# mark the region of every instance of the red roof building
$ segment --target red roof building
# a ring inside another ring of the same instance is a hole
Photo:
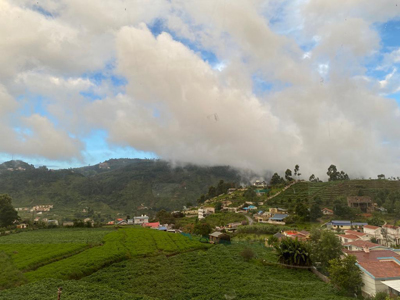
[[[142,226],[145,227],[153,228],[157,228],[161,225],[160,224],[159,222],[154,222],[152,223],[143,223]]]
[[[363,293],[373,297],[379,292],[389,293],[389,289],[386,283],[391,282],[394,280],[398,281],[400,278],[400,255],[391,250],[371,250],[365,249],[365,251],[354,251],[350,252],[344,251],[349,255],[354,255],[357,259],[357,264],[363,273],[362,274],[362,278],[364,285],[362,288]]]

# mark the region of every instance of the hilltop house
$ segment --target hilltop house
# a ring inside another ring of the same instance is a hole
[[[198,217],[199,219],[203,219],[207,216],[211,214],[215,213],[215,208],[213,207],[205,207],[203,208],[199,208],[198,211]]]
[[[322,215],[333,215],[334,213],[334,211],[330,209],[326,208],[324,208],[320,211],[324,214]]]
[[[142,215],[140,216],[134,217],[133,220],[133,224],[138,225],[140,225],[144,223],[148,223],[149,219],[150,218],[146,215]]]
[[[374,208],[374,206],[371,198],[367,196],[350,196],[352,197],[347,197],[347,202],[349,207],[353,208],[357,208],[361,210],[361,211],[365,213],[369,213],[373,212]]]
[[[20,223],[22,224],[18,224],[17,227],[16,225],[17,229],[24,229],[28,228],[28,225],[24,223]]]
[[[74,225],[75,224],[71,221],[66,221],[62,223],[63,227],[73,227]]]

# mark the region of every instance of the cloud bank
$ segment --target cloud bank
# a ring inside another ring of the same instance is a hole
[[[0,152],[59,160],[83,159],[82,154],[87,147],[84,141],[95,129],[107,132],[109,144],[153,153],[163,159],[209,165],[229,165],[258,172],[284,170],[299,164],[303,174],[323,177],[328,166],[333,163],[354,177],[373,177],[381,173],[398,176],[400,129],[399,105],[394,96],[400,89],[398,70],[400,45],[384,45],[382,25],[399,20],[400,10],[393,1],[282,1],[166,0],[150,1],[54,1],[46,0],[38,2],[0,0],[0,66],[0,133],[2,137]]]

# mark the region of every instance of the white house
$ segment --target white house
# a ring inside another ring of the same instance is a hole
[[[400,255],[391,250],[376,250],[370,251],[368,248],[363,251],[358,251],[350,252],[350,254],[356,256],[357,260],[357,266],[362,270],[362,278],[364,285],[362,289],[363,294],[373,297],[379,292],[384,292],[388,294],[390,282],[394,283],[400,279]]]
[[[134,217],[134,224],[137,225],[141,225],[145,223],[148,223],[149,221],[149,217],[146,215],[142,215],[140,216]]]

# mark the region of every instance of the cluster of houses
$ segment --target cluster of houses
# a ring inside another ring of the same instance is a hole
[[[139,225],[146,228],[156,229],[162,231],[175,232],[180,232],[180,230],[175,230],[171,225],[167,224],[160,224],[160,222],[149,222],[149,217],[146,215],[140,215],[142,216],[137,216],[132,219],[124,219],[120,218],[115,221],[111,221],[106,224],[111,225],[115,225],[115,224],[120,226],[129,225]]]
[[[383,292],[398,296],[400,293],[400,250],[391,248],[393,246],[399,244],[400,231],[400,227],[385,224],[381,227],[377,226],[369,225],[365,223],[353,223],[349,221],[332,221],[332,228],[340,228],[344,232],[338,236],[344,248],[345,255],[354,255],[357,259],[357,265],[362,272],[362,278],[364,285],[361,290],[365,295],[373,297],[379,292]]]
[[[53,210],[53,205],[51,204],[47,204],[49,205],[38,205],[34,206],[31,208],[27,207],[23,207],[15,208],[16,211],[37,212],[49,212],[52,208]]]

